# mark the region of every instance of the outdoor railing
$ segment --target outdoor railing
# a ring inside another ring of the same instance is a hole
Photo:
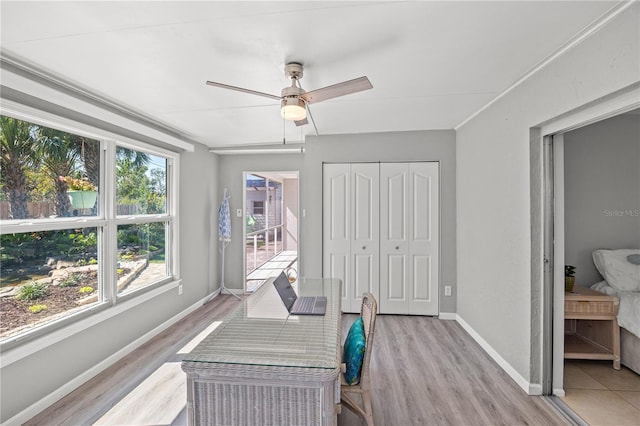
[[[253,261],[250,263],[250,253],[247,249],[247,268],[249,273],[261,266],[276,255],[282,251],[282,238],[284,225],[275,226],[248,233],[247,234],[247,248],[252,248]],[[264,256],[260,256],[260,263],[258,260],[258,253],[264,249]],[[251,263],[253,264],[253,268],[251,268]]]

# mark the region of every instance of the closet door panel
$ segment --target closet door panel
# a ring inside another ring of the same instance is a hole
[[[342,289],[343,297],[342,304],[344,310],[351,311],[351,305],[349,297],[351,286],[351,203],[350,194],[351,189],[350,164],[324,164],[323,169],[323,276],[327,278],[331,277],[341,279],[343,284]]]
[[[379,206],[378,190],[379,181],[376,164],[354,164],[351,177],[353,184],[352,192],[353,210],[353,240],[367,242],[371,241],[377,241],[378,235],[378,214]]]
[[[409,206],[408,169],[406,163],[381,163],[380,168],[381,193],[380,198],[380,212],[381,234],[380,245],[381,259],[380,266],[382,280],[380,284],[381,289],[379,302],[381,313],[408,314],[408,285],[411,281],[410,259],[408,258],[409,232]]]
[[[409,299],[408,313],[422,315],[439,315],[439,279],[438,275],[439,255],[439,235],[438,220],[439,204],[438,163],[434,162],[428,163],[409,163],[408,167],[409,171],[410,210],[411,234],[409,245],[409,254],[412,261],[411,292]]]
[[[384,236],[387,241],[406,241],[407,223],[407,174],[404,165],[392,164],[381,164],[385,186],[383,197],[384,201],[381,207],[386,210],[385,221]]]
[[[352,273],[351,279],[350,310],[342,309],[346,312],[360,312],[363,292],[371,292],[377,299],[379,295],[379,269],[378,265],[379,251],[379,203],[379,167],[377,163],[360,163],[351,165],[351,213],[352,232],[351,245],[352,263],[351,267]]]
[[[430,287],[423,284],[429,280],[431,267],[431,256],[417,255],[412,256],[413,264],[413,274],[411,300],[423,302],[431,300]]]
[[[344,279],[339,277],[347,277],[350,271],[349,266],[350,260],[348,254],[340,253],[330,253],[327,255],[328,259],[323,275],[326,277],[336,277],[342,279],[344,283]],[[347,300],[348,296],[346,286],[342,286],[342,295],[343,301]]]
[[[412,239],[416,242],[429,242],[432,238],[433,224],[431,207],[431,203],[433,188],[433,179],[420,170],[424,168],[424,164],[410,164],[412,212],[411,218],[412,224]]]
[[[377,263],[372,255],[367,254],[353,255],[353,269],[354,277],[353,281],[352,292],[349,296],[350,300],[356,302],[351,304],[354,306],[352,312],[359,312],[363,293],[372,291],[372,284],[375,280],[374,275],[374,267]]]
[[[391,254],[387,256],[386,263],[388,272],[386,277],[387,291],[387,300],[394,302],[399,302],[406,305],[407,299],[405,290],[405,286],[395,284],[406,282],[405,274],[406,276],[406,256]],[[402,314],[407,312],[398,312]],[[388,313],[385,310],[384,313]]]

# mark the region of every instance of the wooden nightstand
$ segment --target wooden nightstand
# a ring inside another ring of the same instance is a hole
[[[617,316],[620,299],[586,288],[575,286],[572,292],[565,292],[565,339],[564,358],[573,359],[613,360],[613,369],[620,370],[620,331],[617,320]]]

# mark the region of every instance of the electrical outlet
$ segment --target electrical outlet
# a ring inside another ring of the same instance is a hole
[[[445,286],[444,289],[444,295],[447,296],[451,296],[452,294],[452,287],[450,286]]]
[[[178,288],[178,295],[182,295],[183,290],[183,286],[181,285],[179,285]]]

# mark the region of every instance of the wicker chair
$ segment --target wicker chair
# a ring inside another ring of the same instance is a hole
[[[368,426],[374,426],[373,413],[370,392],[370,381],[369,364],[371,358],[376,317],[377,307],[377,302],[371,293],[364,293],[362,298],[361,315],[364,325],[364,332],[366,344],[366,348],[362,366],[361,375],[359,383],[354,385],[347,384],[344,379],[344,375],[341,375],[341,403],[365,420]],[[359,405],[353,398],[357,393],[362,401],[362,405]]]

